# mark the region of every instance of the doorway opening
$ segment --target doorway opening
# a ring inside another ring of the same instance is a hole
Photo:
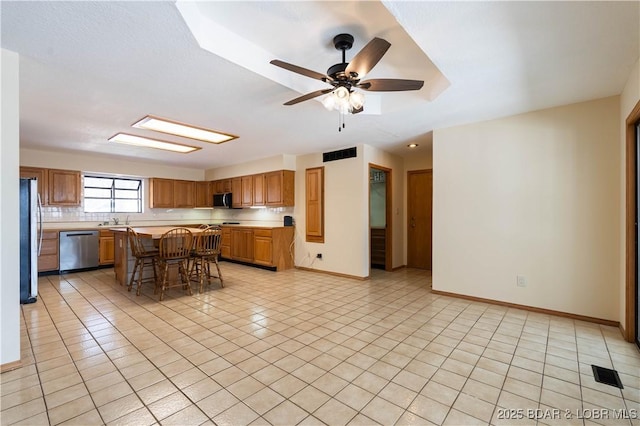
[[[626,229],[625,236],[626,242],[625,295],[625,317],[623,334],[627,341],[634,342],[640,349],[640,285],[639,280],[640,252],[639,248],[640,244],[640,144],[640,102],[638,102],[626,121],[626,221]]]
[[[392,204],[391,169],[369,163],[369,196],[370,260],[370,268],[383,269],[389,271],[393,271],[392,260]]]

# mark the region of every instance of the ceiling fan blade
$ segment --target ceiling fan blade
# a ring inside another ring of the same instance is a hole
[[[269,62],[274,65],[282,68],[311,78],[316,79],[323,81],[328,81],[330,80],[328,76],[299,66],[288,63],[278,60],[273,60]]]
[[[405,91],[418,90],[422,88],[425,82],[418,80],[392,79],[370,79],[360,83],[355,87],[370,91]]]
[[[333,88],[329,88],[329,89],[318,90],[313,92],[308,93],[304,95],[284,103],[284,105],[292,105],[311,99],[328,93],[334,90]]]
[[[362,50],[355,55],[345,70],[345,74],[348,76],[353,75],[352,73],[356,73],[356,78],[361,78],[371,70],[379,61],[384,55],[391,45],[390,43],[383,39],[375,37]]]
[[[365,109],[364,108],[362,105],[359,109],[353,109],[351,112],[351,114],[356,114],[361,112]]]

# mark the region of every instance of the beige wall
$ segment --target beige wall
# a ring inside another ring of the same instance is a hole
[[[206,170],[205,173],[205,180],[214,180],[231,178],[246,175],[261,173],[278,170],[296,170],[296,157],[291,155],[284,154],[281,155],[230,166]]]
[[[115,174],[130,176],[155,177],[190,180],[204,180],[204,170],[197,169],[160,165],[156,163],[150,163],[127,160],[120,158],[95,155],[95,154],[86,155],[73,153],[46,151],[30,149],[20,149],[20,165],[25,166],[79,170],[85,172]]]
[[[619,277],[620,275],[619,290],[620,301],[619,304],[619,320],[621,324],[625,324],[626,318],[626,300],[625,296],[626,286],[625,266],[626,244],[626,199],[625,195],[626,187],[626,169],[624,165],[626,164],[626,119],[640,100],[640,58],[635,65],[620,96],[620,121],[619,119],[620,133],[619,153],[622,165],[619,176],[621,192],[620,201],[620,218],[619,216],[620,227],[619,231],[621,236],[619,249],[621,254],[619,261]]]
[[[534,112],[502,119],[434,131],[433,289],[612,320],[619,320],[620,288],[620,151],[615,148],[620,141],[619,112],[619,96]],[[516,275],[524,275],[527,284],[525,288],[516,286]]]
[[[19,187],[16,183],[18,179],[19,147],[19,57],[16,53],[2,49],[1,54],[0,88],[1,97],[0,126],[1,132],[0,155],[0,340],[0,365],[18,361],[20,357],[20,289],[19,282],[20,278],[19,237]]]
[[[367,277],[369,272],[368,237],[368,167],[365,167],[362,144],[358,148],[358,157],[323,163],[321,152],[297,157],[297,164],[295,188],[296,205],[294,209],[294,217],[296,222],[295,261],[297,266],[361,277]],[[305,232],[306,227],[305,214],[305,169],[324,166],[325,236],[324,243],[306,243]],[[317,253],[323,253],[323,260],[315,259]]]

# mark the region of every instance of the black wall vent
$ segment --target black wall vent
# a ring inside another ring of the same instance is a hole
[[[323,153],[323,162],[327,162],[349,158],[357,157],[356,147],[349,148],[330,152]]]

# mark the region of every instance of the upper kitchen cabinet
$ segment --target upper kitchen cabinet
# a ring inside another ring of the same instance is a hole
[[[195,184],[195,207],[201,208],[204,207],[212,207],[213,199],[213,194],[214,182],[204,181],[196,181]]]
[[[253,190],[253,206],[265,206],[265,192],[266,194],[265,185],[265,174],[258,174],[252,176],[253,180],[252,184]]]
[[[20,178],[36,178],[38,182],[38,192],[40,196],[42,205],[61,206],[77,206],[81,205],[82,194],[81,175],[81,171],[51,169],[32,167],[20,167]]]
[[[149,178],[149,192],[150,208],[174,208],[174,180],[170,179],[154,178]]]
[[[47,178],[48,176],[47,169],[42,168],[28,167],[20,167],[20,178],[33,178],[37,179],[38,195],[39,193],[42,205],[48,205],[48,189]]]
[[[288,170],[282,170],[266,173],[265,174],[265,204],[271,207],[294,206],[295,202],[295,172]]]
[[[230,179],[222,179],[220,180],[212,181],[211,183],[213,187],[213,193],[216,194],[232,192],[232,180]]]
[[[242,188],[242,178],[239,177],[231,179],[232,197],[232,208],[242,208],[242,197],[243,193]]]
[[[160,178],[149,178],[149,199],[151,208],[192,208],[196,207],[196,181],[177,180]],[[212,206],[209,202],[206,207]]]
[[[174,208],[195,208],[195,181],[174,180]]]
[[[81,205],[81,173],[77,171],[48,169],[47,181],[48,185],[48,205],[73,206],[77,206]]]
[[[253,176],[249,175],[250,176],[241,176],[241,207],[249,207],[253,206]]]

